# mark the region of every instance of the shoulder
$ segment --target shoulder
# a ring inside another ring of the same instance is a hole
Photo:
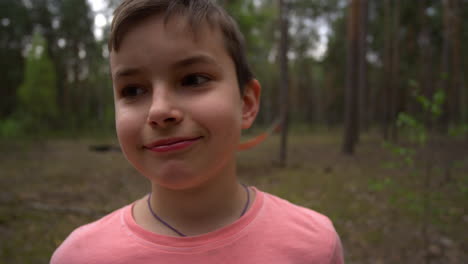
[[[284,199],[268,193],[264,193],[265,195],[265,207],[266,213],[273,214],[278,218],[280,218],[283,220],[287,220],[286,224],[287,223],[291,225],[298,225],[304,227],[308,227],[309,229],[317,231],[322,230],[326,232],[336,232],[331,221],[328,217],[318,212],[311,209],[300,206],[292,203]]]
[[[127,206],[120,208],[101,218],[91,223],[79,227],[72,232],[55,251],[51,259],[51,264],[73,263],[77,260],[83,261],[84,259],[95,258],[97,249],[111,242],[115,242],[118,237],[123,225],[123,210],[130,210],[130,205]]]
[[[294,249],[299,249],[306,253],[314,255],[312,259],[321,259],[320,263],[342,263],[342,248],[340,240],[331,220],[326,216],[311,209],[296,205],[286,200],[271,194],[264,193],[264,206],[263,210],[265,225],[270,226],[268,233],[272,232],[272,235],[283,238],[279,244]]]

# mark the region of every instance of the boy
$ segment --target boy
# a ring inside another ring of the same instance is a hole
[[[237,180],[235,155],[242,130],[251,126],[259,109],[260,85],[253,77],[246,61],[242,37],[234,21],[219,7],[209,0],[125,0],[115,11],[109,44],[111,69],[115,102],[117,135],[124,154],[131,164],[151,181],[151,193],[141,199],[73,232],[56,251],[51,260],[51,264],[98,263],[283,263],[343,263],[340,241],[329,219],[309,209],[293,205],[286,201],[251,187],[240,185]]]

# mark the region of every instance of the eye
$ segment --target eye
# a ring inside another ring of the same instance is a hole
[[[199,74],[191,74],[187,76],[186,76],[182,79],[181,84],[183,86],[198,86],[203,84],[211,80],[210,78]]]
[[[121,90],[121,96],[125,98],[131,98],[136,97],[140,95],[145,93],[146,91],[144,88],[136,86],[127,86]]]

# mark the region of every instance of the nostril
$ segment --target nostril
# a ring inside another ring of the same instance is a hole
[[[176,120],[176,119],[172,117],[171,118],[167,118],[166,117],[165,122],[175,122]]]

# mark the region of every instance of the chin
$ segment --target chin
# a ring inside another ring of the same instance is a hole
[[[153,183],[165,188],[173,190],[183,190],[195,188],[199,186],[203,181],[202,177],[196,173],[187,169],[180,169],[182,168],[174,169],[170,169],[167,168],[163,169],[157,169],[158,174],[141,172],[141,173]]]

